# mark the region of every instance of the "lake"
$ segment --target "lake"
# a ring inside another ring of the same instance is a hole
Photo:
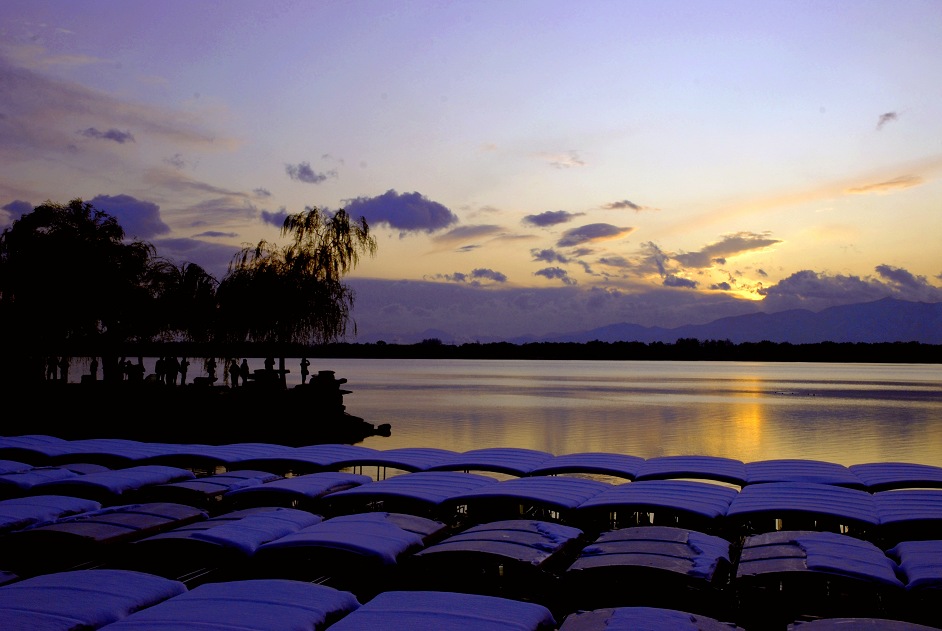
[[[334,370],[338,378],[347,378],[346,410],[375,424],[390,423],[391,437],[370,437],[360,444],[373,448],[434,447],[460,451],[486,447],[529,448],[559,454],[581,452],[617,452],[646,458],[667,455],[702,454],[751,461],[778,458],[820,459],[847,465],[878,461],[902,461],[942,466],[942,365],[727,362],[704,362],[312,359],[311,371]],[[298,382],[298,360],[288,360],[291,382]]]
[[[431,447],[460,451],[486,447],[520,447],[560,454],[582,452],[613,452],[645,457],[691,454],[718,456],[746,461],[785,458],[819,459],[847,465],[875,461],[901,461],[942,466],[942,364],[862,364],[750,362],[327,359],[311,358],[311,375],[326,369],[347,380],[346,411],[376,425],[390,423],[391,436],[373,436],[358,444],[374,448]],[[300,358],[286,359],[288,385],[300,384]],[[190,358],[189,380],[205,373],[202,360]],[[250,369],[263,368],[263,358],[249,358]],[[154,358],[143,359],[148,374],[153,372]],[[86,368],[76,365],[69,375],[74,379]]]

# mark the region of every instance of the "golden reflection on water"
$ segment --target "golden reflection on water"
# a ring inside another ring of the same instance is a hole
[[[750,461],[783,458],[819,459],[844,464],[883,461],[915,462],[942,466],[942,366],[742,363],[626,362],[398,362],[393,366],[348,360],[334,369],[348,380],[347,410],[374,423],[391,423],[390,437],[372,437],[360,444],[373,448],[432,447],[461,451],[487,447],[519,447],[559,454],[585,452],[621,453],[647,458],[666,455],[700,454]]]

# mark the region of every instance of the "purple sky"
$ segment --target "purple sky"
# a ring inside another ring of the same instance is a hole
[[[219,278],[241,244],[277,239],[283,215],[313,206],[365,216],[380,243],[376,258],[364,261],[349,279],[357,290],[358,341],[419,339],[431,331],[461,341],[550,334],[623,322],[672,327],[742,313],[832,306],[887,297],[942,302],[942,48],[942,12],[935,1],[603,2],[514,1],[444,2],[69,1],[7,0],[0,4],[0,228],[47,199],[61,202],[80,197],[118,217],[129,234],[151,241],[165,257],[201,264]]]

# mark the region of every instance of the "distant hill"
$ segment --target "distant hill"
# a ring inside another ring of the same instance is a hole
[[[684,326],[673,328],[647,327],[629,323],[615,324],[588,330],[537,338],[521,338],[507,341],[519,344],[537,341],[546,342],[571,342],[584,343],[594,341],[610,342],[625,341],[672,343],[681,338],[695,338],[701,340],[728,340],[734,343],[771,341],[776,343],[809,344],[822,342],[853,343],[917,342],[936,345],[942,343],[942,303],[924,303],[885,298],[878,301],[833,307],[817,312],[800,309],[771,313],[762,313],[722,318],[706,324]]]

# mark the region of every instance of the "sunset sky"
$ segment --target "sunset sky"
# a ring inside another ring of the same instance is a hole
[[[283,216],[311,206],[366,216],[380,248],[348,278],[357,291],[358,342],[437,334],[460,341],[545,335],[621,322],[667,326],[706,322],[727,315],[801,307],[814,309],[887,297],[942,302],[942,5],[938,0],[726,1],[469,1],[2,0],[0,12],[0,228],[46,200],[83,199],[116,216],[129,234],[155,244],[161,256],[200,264],[220,279],[240,245],[278,239]]]

